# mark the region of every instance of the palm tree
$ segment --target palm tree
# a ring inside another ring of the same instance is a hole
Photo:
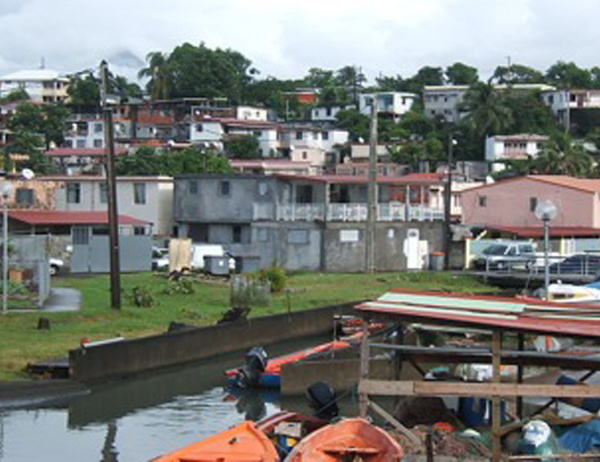
[[[592,157],[585,149],[581,143],[573,141],[569,135],[565,133],[560,133],[553,136],[551,140],[537,157],[534,162],[534,168],[537,174],[554,174],[567,175],[577,177],[589,177],[595,175],[595,163]]]
[[[145,57],[148,63],[147,67],[140,70],[138,74],[138,78],[149,78],[147,85],[147,89],[150,94],[152,100],[164,99],[168,99],[170,95],[172,83],[172,76],[171,67],[169,61],[169,54],[160,52],[151,52]]]
[[[478,82],[472,86],[466,94],[463,101],[462,109],[468,112],[467,120],[474,126],[476,134],[482,138],[488,136],[504,132],[509,128],[513,121],[513,116],[510,108],[505,102],[505,96],[497,91],[492,84],[488,83]]]

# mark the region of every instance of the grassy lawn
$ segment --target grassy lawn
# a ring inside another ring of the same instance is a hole
[[[25,378],[23,370],[28,363],[36,360],[66,356],[69,349],[77,347],[84,336],[93,341],[119,336],[134,338],[166,331],[171,321],[197,325],[213,325],[230,306],[230,284],[223,281],[210,281],[193,278],[194,294],[164,294],[169,283],[164,274],[158,273],[124,274],[121,279],[122,291],[122,310],[116,311],[110,309],[110,285],[108,276],[57,278],[53,280],[53,287],[68,287],[80,290],[84,299],[80,313],[43,313],[51,322],[51,330],[38,330],[36,325],[41,312],[12,312],[0,318],[0,380]],[[289,276],[287,286],[292,292],[272,295],[268,306],[252,308],[251,316],[262,316],[283,312],[288,309],[288,298],[293,311],[345,302],[375,298],[391,288],[411,288],[425,290],[468,292],[490,292],[494,290],[470,277],[445,273],[424,272],[420,273],[381,273],[372,275],[354,274],[298,273]],[[135,287],[152,295],[154,306],[147,308],[136,307],[131,296]]]

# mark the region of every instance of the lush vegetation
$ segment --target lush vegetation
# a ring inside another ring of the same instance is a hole
[[[109,276],[97,276],[86,278],[58,278],[53,285],[74,288],[82,291],[83,305],[79,313],[12,312],[0,318],[0,379],[24,378],[23,370],[26,364],[35,360],[66,356],[68,350],[77,347],[83,337],[92,341],[121,336],[132,338],[164,332],[172,321],[196,325],[212,325],[229,309],[231,292],[229,282],[194,279],[191,287],[174,287],[163,274],[142,273],[122,275],[123,305],[120,311],[110,310]],[[292,290],[273,293],[268,306],[252,308],[250,316],[263,316],[287,311],[289,299],[291,310],[301,310],[331,304],[375,298],[389,289],[401,287],[429,290],[440,290],[466,292],[485,292],[493,290],[469,277],[447,273],[386,273],[373,275],[306,273],[288,275],[285,286]],[[150,307],[137,307],[135,300],[135,293],[150,295],[153,301]],[[50,318],[51,330],[37,330],[39,316]]]

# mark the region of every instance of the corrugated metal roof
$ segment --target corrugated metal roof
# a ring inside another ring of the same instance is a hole
[[[522,331],[556,335],[594,337],[600,337],[600,309],[584,305],[570,305],[545,302],[525,301],[513,298],[473,296],[441,293],[394,290],[373,301],[357,305],[356,310],[368,313],[375,313],[393,316],[408,322],[423,322],[458,325],[490,329],[501,329],[511,331]]]
[[[326,183],[359,184],[366,184],[369,180],[367,176],[349,175],[338,175],[333,174],[329,175],[276,175],[279,177],[285,179],[308,181]],[[404,185],[411,184],[443,184],[445,175],[443,174],[410,174],[402,176],[377,176],[377,183],[382,184],[400,184]]]
[[[108,225],[108,212],[94,212],[84,211],[80,212],[62,211],[45,211],[23,210],[14,210],[8,212],[8,216],[12,219],[17,220],[32,225]],[[125,215],[119,215],[118,221],[120,225],[130,225],[143,226],[151,224],[150,222]]]

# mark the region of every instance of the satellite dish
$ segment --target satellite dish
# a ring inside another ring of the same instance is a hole
[[[26,179],[26,180],[30,180],[34,178],[35,176],[34,172],[30,169],[26,168],[27,169],[23,169],[21,173],[22,177]]]

